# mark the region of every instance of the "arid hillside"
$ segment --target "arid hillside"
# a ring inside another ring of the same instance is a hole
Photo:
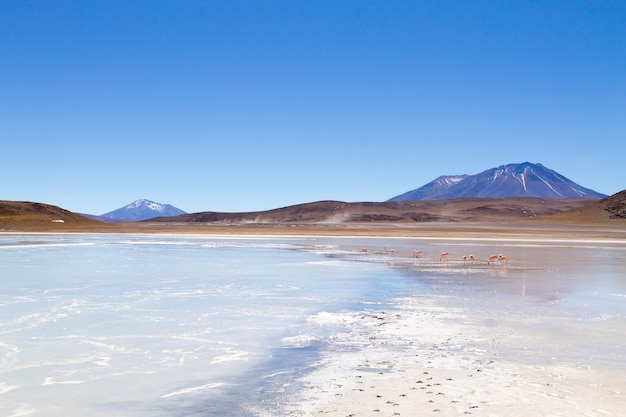
[[[487,229],[498,228],[510,235],[522,229],[587,226],[608,228],[626,229],[626,191],[599,201],[584,199],[559,200],[534,198],[516,198],[496,199],[488,198],[393,202],[360,202],[322,201],[296,205],[266,211],[238,213],[203,212],[170,217],[162,217],[139,222],[103,223],[55,206],[40,203],[0,201],[0,231],[54,232],[175,233],[272,234],[373,234],[398,235],[468,233]]]
[[[581,224],[626,224],[626,189],[602,200],[594,201],[588,204],[580,206],[564,212],[558,213],[543,219],[543,221],[558,222],[563,222]]]
[[[61,230],[74,229],[79,229],[85,226],[93,226],[98,225],[101,223],[86,218],[80,215],[61,208],[56,206],[34,202],[27,202],[5,201],[0,200],[0,231],[7,230],[42,230],[57,229]]]
[[[590,204],[594,200],[584,199],[572,199],[562,200],[531,198],[509,198],[505,199],[477,198],[465,198],[463,199],[391,202],[360,202],[352,203],[337,201],[324,201],[295,205],[267,211],[236,213],[204,212],[189,214],[173,217],[163,217],[149,220],[152,222],[166,222],[238,224],[245,223],[269,224],[274,223],[321,223],[330,224],[353,223],[400,223],[445,222],[461,223],[468,222],[496,222],[525,220],[562,212]]]

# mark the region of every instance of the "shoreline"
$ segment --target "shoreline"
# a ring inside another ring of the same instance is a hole
[[[520,337],[519,329],[501,325],[495,329],[484,325],[485,317],[468,316],[463,309],[451,309],[434,296],[404,298],[395,311],[374,312],[361,318],[361,324],[323,356],[316,370],[302,378],[303,390],[286,408],[289,416],[307,417],[322,416],[344,417],[377,416],[458,416],[463,415],[486,416],[519,416],[523,417],[584,415],[589,416],[620,415],[626,402],[626,379],[622,370],[598,366],[594,367],[547,358],[530,363],[520,358],[512,360],[509,351]],[[524,331],[524,336],[533,338],[533,332]]]
[[[626,240],[626,223],[617,223],[613,225],[577,225],[527,221],[527,222],[479,223],[421,223],[417,224],[391,223],[380,224],[358,223],[329,224],[321,223],[291,224],[206,224],[200,225],[176,223],[169,224],[159,223],[116,223],[96,225],[71,225],[60,223],[31,226],[0,225],[0,234],[18,233],[91,233],[114,234],[164,234],[197,235],[251,236],[292,237],[365,237],[430,238],[484,239],[503,240],[530,238],[535,239],[559,239],[572,240],[572,234],[578,238],[583,233],[586,239]]]
[[[521,417],[582,415],[587,416],[620,416],[626,404],[626,367],[622,353],[626,343],[622,330],[626,324],[625,314],[607,314],[601,311],[578,311],[557,300],[537,301],[536,296],[498,295],[495,287],[485,292],[473,291],[464,285],[451,289],[441,282],[456,279],[474,281],[481,278],[468,276],[465,265],[450,263],[434,281],[440,282],[423,293],[393,299],[395,307],[385,311],[367,310],[356,317],[348,333],[338,336],[321,353],[320,361],[313,371],[300,379],[301,390],[285,404],[285,415],[295,417],[438,416],[512,416]],[[534,279],[550,278],[542,267],[533,270]],[[486,268],[481,273],[504,274],[499,266],[497,271]],[[523,278],[524,273],[511,270],[508,274]],[[620,240],[619,251],[626,249]]]

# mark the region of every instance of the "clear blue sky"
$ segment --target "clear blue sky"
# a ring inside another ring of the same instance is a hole
[[[254,211],[326,199],[349,201],[382,201],[418,187],[443,174],[472,174],[504,164],[527,161],[543,164],[581,185],[609,195],[626,187],[626,1],[426,1],[316,1],[0,0],[0,199],[38,201],[85,213],[102,214],[141,198],[172,204],[186,211]]]

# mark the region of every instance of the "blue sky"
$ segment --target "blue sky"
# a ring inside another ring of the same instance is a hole
[[[617,1],[236,1],[0,0],[0,139],[2,153],[0,199],[38,201],[85,213],[102,214],[141,198],[172,204],[188,212],[262,210],[319,200],[382,201],[416,188],[443,174],[473,174],[503,164],[528,161],[543,164],[583,186],[610,195],[626,187],[626,2]]]

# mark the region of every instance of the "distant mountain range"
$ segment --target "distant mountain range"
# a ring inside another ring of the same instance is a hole
[[[30,202],[0,201],[0,231],[123,231],[151,230],[162,231],[161,224],[168,224],[167,231],[174,227],[193,227],[197,224],[262,230],[267,227],[287,230],[291,233],[300,233],[298,227],[338,227],[347,227],[348,223],[358,224],[365,230],[375,230],[379,225],[390,224],[396,227],[402,224],[428,223],[467,224],[515,222],[532,219],[540,222],[585,225],[597,224],[624,227],[626,220],[626,190],[600,200],[592,200],[588,198],[568,199],[545,199],[532,197],[502,198],[462,198],[443,200],[350,203],[338,201],[321,201],[285,207],[261,212],[233,213],[205,212],[153,218],[140,226],[136,223],[104,223],[91,220],[82,215],[51,205]]]
[[[95,217],[101,220],[109,219],[115,221],[137,221],[146,220],[158,217],[169,216],[176,216],[186,214],[186,212],[171,205],[159,203],[145,199],[139,199],[123,207]]]
[[[439,200],[461,198],[499,198],[530,197],[556,199],[578,198],[601,199],[607,196],[577,184],[560,174],[539,164],[525,162],[505,165],[489,169],[474,175],[444,175],[419,188],[407,192],[389,199],[389,201]]]
[[[427,200],[447,200],[463,198],[473,198],[488,199],[529,197],[533,198],[561,200],[566,199],[587,199],[598,200],[608,196],[579,185],[560,174],[537,163],[524,162],[505,165],[489,169],[474,175],[447,175],[441,176],[421,187],[389,199],[388,202],[397,202]],[[159,203],[145,199],[140,199],[116,210],[98,216],[84,215],[90,218],[105,222],[136,221],[148,220],[160,217],[174,217],[188,214],[172,205]],[[197,222],[199,217],[206,221],[225,220],[231,218],[236,218],[243,213],[223,213],[203,212],[192,216]],[[314,212],[320,208],[316,206]]]

